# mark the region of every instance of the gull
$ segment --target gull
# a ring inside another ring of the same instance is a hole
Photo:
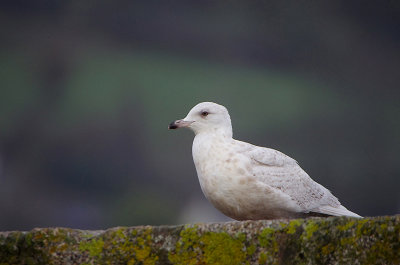
[[[346,209],[330,191],[310,178],[294,159],[276,150],[262,147],[233,139],[231,120],[228,111],[224,106],[211,102],[202,102],[193,107],[184,119],[176,120],[169,125],[168,129],[176,129],[186,127],[192,130],[195,134],[192,149],[192,154],[201,188],[206,198],[220,211],[227,216],[237,220],[256,220],[290,218],[302,218],[312,216],[346,216],[362,218],[360,216]]]

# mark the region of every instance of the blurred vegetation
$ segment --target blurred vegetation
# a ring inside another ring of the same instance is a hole
[[[230,110],[236,138],[280,150],[297,159],[311,177],[330,189],[350,209],[362,215],[396,214],[400,208],[400,198],[398,193],[400,166],[397,158],[400,150],[399,59],[399,4],[394,1],[358,4],[352,2],[338,1],[332,4],[297,2],[289,5],[276,1],[265,3],[238,1],[227,3],[187,1],[168,3],[129,1],[108,2],[104,1],[39,1],[31,2],[5,1],[0,4],[0,31],[3,40],[0,45],[0,210],[0,230],[29,229],[36,226],[64,226],[93,229],[119,225],[154,224],[171,224],[186,221],[206,221],[211,208],[204,210],[192,201],[204,203],[190,154],[192,134],[184,131],[170,132],[165,129],[170,121],[184,117],[191,107],[202,101],[213,101],[225,105]],[[196,216],[188,216],[188,212],[197,212]]]

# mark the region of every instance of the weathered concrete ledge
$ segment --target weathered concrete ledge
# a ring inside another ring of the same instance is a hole
[[[0,232],[0,264],[163,264],[306,264],[400,264],[400,215],[395,216],[358,219],[342,217],[268,221],[254,221],[200,224],[176,226],[156,226],[118,227],[102,231],[87,231],[64,228],[40,228],[27,232]]]

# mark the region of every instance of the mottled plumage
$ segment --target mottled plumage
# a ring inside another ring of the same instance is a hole
[[[182,127],[187,127],[193,130],[196,136],[193,142],[192,154],[202,191],[210,202],[224,214],[237,220],[251,220],[285,218],[294,218],[310,216],[344,216],[361,217],[342,206],[336,197],[331,194],[329,190],[312,180],[294,159],[276,150],[257,146],[233,139],[231,122],[229,114],[225,107],[211,102],[203,102],[195,106],[184,119],[176,121],[170,124],[169,128],[174,129]]]

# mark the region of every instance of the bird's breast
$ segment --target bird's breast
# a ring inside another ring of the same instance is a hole
[[[219,209],[218,204],[234,203],[232,199],[246,189],[246,185],[253,181],[252,176],[245,164],[249,163],[239,154],[235,153],[234,149],[230,142],[218,139],[205,139],[199,138],[194,141],[192,150],[194,162],[202,190],[206,197]]]
[[[195,140],[193,143],[192,153],[194,162],[199,178],[202,179],[218,178],[222,181],[226,181],[225,177],[246,173],[245,172],[243,164],[243,159],[239,159],[239,154],[236,154],[229,140],[217,138],[206,138],[206,139],[196,136]]]

